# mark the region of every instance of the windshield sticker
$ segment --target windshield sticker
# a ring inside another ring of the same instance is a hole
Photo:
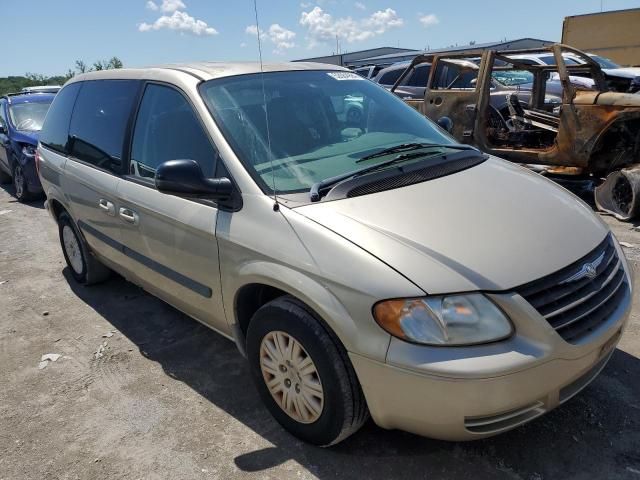
[[[326,74],[337,80],[365,80],[364,78],[354,73],[350,72],[329,72]]]

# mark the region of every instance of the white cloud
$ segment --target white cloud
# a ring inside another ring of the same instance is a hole
[[[146,3],[146,8],[153,11],[157,11],[159,7],[158,6],[154,1],[150,0],[148,0]]]
[[[314,4],[311,2],[301,2],[300,5],[301,8],[305,9],[310,7]]]
[[[257,36],[258,32],[258,29],[256,25],[254,24],[255,25],[250,25],[245,28],[245,33],[251,35]],[[262,36],[264,33],[262,30],[260,32]]]
[[[359,9],[360,10],[366,10],[366,5],[363,3],[359,1],[356,1],[354,4],[355,8]]]
[[[186,5],[184,4],[182,0],[163,0],[160,8],[163,12],[167,13],[171,13],[178,10],[186,9]]]
[[[403,26],[403,19],[397,16],[396,11],[390,8],[377,11],[367,17],[357,20],[347,17],[334,19],[330,14],[324,12],[320,7],[316,6],[310,12],[302,12],[299,23],[308,29],[307,37],[310,48],[320,42],[334,42],[337,35],[340,39],[345,39],[350,43],[366,40],[377,35],[381,35],[389,29]]]
[[[397,16],[396,11],[390,8],[388,8],[383,11],[376,11],[368,18],[364,20],[363,24],[367,27],[372,29],[377,34],[381,34],[391,28],[397,28],[403,25],[403,20]]]
[[[272,24],[267,31],[260,30],[260,34],[261,38],[265,38],[275,45],[274,53],[282,53],[287,49],[293,48],[295,44],[294,40],[296,36],[296,33],[283,27],[278,24]],[[245,33],[250,35],[257,36],[258,32],[256,25],[250,25],[245,28]]]
[[[435,25],[439,23],[439,21],[438,17],[434,14],[427,14],[425,15],[421,15],[419,18],[420,24],[421,22],[424,27],[429,27]]]
[[[214,35],[218,34],[217,30],[206,23],[189,15],[185,12],[178,11],[174,11],[171,16],[164,15],[158,18],[153,24],[143,23],[138,26],[139,31],[144,32],[165,29],[174,30],[199,36],[206,35]]]
[[[245,42],[241,42],[240,45],[241,48],[245,48],[247,45],[247,43]]]

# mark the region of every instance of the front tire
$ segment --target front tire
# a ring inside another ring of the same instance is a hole
[[[32,197],[31,193],[28,190],[26,178],[22,167],[17,161],[13,168],[13,182],[15,193],[16,198],[21,202],[29,201]]]
[[[62,212],[58,218],[59,236],[64,257],[74,279],[79,283],[85,285],[89,285],[106,280],[110,274],[110,270],[100,262],[92,255],[86,242],[78,230],[68,213]]]
[[[284,296],[265,304],[253,316],[247,334],[247,351],[252,376],[263,401],[276,420],[287,430],[298,438],[315,445],[326,446],[338,443],[357,431],[368,418],[368,412],[361,388],[345,350],[336,337],[326,329],[307,306],[290,296]]]

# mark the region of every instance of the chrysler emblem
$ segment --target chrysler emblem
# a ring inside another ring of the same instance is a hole
[[[596,268],[592,265],[594,264],[585,264],[582,269],[584,270],[585,274],[586,277],[592,279],[596,277]]]
[[[602,262],[604,258],[605,252],[602,252],[602,254],[592,262],[584,264],[576,273],[564,280],[561,284],[572,282],[580,280],[584,278],[593,279],[597,276],[597,268]]]

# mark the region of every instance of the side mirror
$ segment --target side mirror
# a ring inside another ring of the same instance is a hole
[[[201,198],[207,198],[217,200],[224,200],[230,198],[232,194],[233,188],[232,182],[227,178],[211,179],[205,177],[198,163],[193,160],[171,160],[161,164],[156,170],[155,181],[156,188],[161,192],[178,196]]]
[[[7,134],[7,130],[6,126],[0,124],[0,134],[4,134],[5,135]]]
[[[453,122],[450,118],[445,116],[445,117],[438,118],[437,123],[441,128],[449,133],[452,133],[453,129]]]

